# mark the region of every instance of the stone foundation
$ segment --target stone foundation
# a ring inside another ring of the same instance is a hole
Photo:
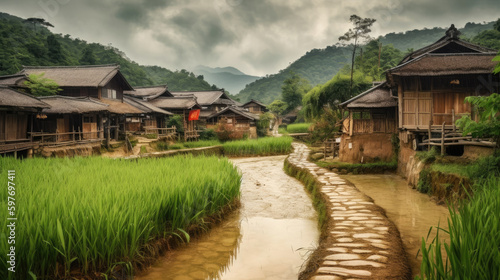
[[[373,133],[371,134],[357,134],[350,136],[346,134],[342,134],[339,150],[339,158],[341,162],[356,163],[366,163],[380,161],[390,162],[393,158],[393,148],[391,142],[392,134],[378,133]],[[351,149],[349,146],[351,144]]]

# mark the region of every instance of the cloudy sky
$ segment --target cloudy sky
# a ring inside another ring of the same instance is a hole
[[[55,25],[53,32],[66,34],[91,42],[96,42],[106,45],[111,44],[123,51],[133,60],[141,64],[163,66],[172,70],[191,69],[200,64],[214,67],[235,66],[247,74],[260,75],[276,73],[313,48],[323,48],[338,42],[338,37],[351,27],[348,19],[351,14],[378,19],[371,34],[376,36],[391,32],[397,32],[428,27],[447,27],[452,23],[461,28],[468,22],[493,21],[500,17],[500,6],[497,0],[387,0],[383,1],[349,0],[187,0],[1,0],[0,10],[20,17],[41,17]]]

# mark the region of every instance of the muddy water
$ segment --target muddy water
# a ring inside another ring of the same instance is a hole
[[[351,175],[342,177],[351,182],[362,192],[374,199],[376,204],[385,209],[388,218],[395,223],[400,232],[402,239],[412,270],[413,275],[419,274],[420,268],[421,256],[416,258],[417,253],[421,246],[422,237],[426,238],[430,227],[439,225],[447,229],[448,210],[445,206],[441,206],[430,200],[429,196],[420,193],[408,186],[405,180],[396,175]],[[434,236],[435,235],[431,235],[431,240]]]
[[[312,207],[311,200],[304,190],[303,184],[283,173],[283,162],[286,156],[267,157],[236,159],[232,160],[242,173],[241,197],[242,207],[226,219],[221,225],[214,228],[207,234],[184,247],[168,254],[146,272],[134,279],[147,280],[171,279],[178,280],[205,279],[297,279],[297,275],[309,252],[316,247],[319,236],[316,213]]]

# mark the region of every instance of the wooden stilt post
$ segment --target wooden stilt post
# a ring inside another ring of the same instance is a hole
[[[444,156],[445,154],[445,147],[444,143],[445,133],[445,123],[447,122],[443,122],[442,127],[441,144],[441,155]]]
[[[453,108],[452,111],[452,120],[453,132],[456,132],[455,119],[455,112]]]
[[[429,122],[428,135],[428,151],[430,151],[431,147],[431,140],[430,142],[431,137],[432,133],[431,135],[432,120],[432,118]]]

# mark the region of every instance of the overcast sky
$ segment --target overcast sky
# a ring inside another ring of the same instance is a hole
[[[67,34],[80,39],[105,45],[111,44],[123,51],[133,60],[141,64],[163,66],[172,70],[191,69],[200,64],[215,67],[233,66],[250,75],[262,75],[276,73],[313,48],[324,48],[337,43],[340,36],[351,27],[348,19],[351,14],[377,19],[372,32],[373,36],[427,27],[448,27],[452,23],[461,28],[468,22],[493,21],[500,17],[500,6],[498,0],[388,0],[384,1],[352,0],[203,0],[0,0],[0,10],[20,17],[43,17],[54,25],[53,32]]]

